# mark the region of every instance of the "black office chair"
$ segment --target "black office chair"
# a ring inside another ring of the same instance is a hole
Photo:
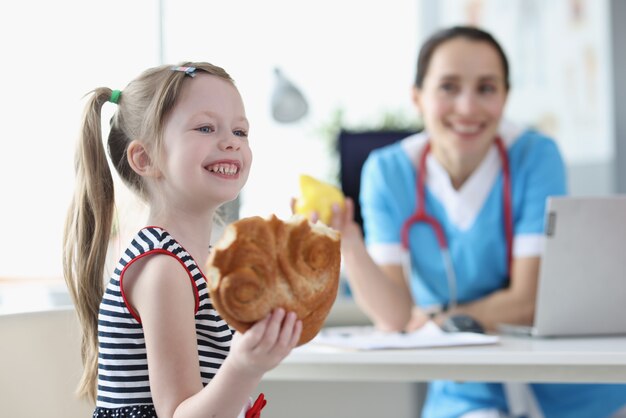
[[[357,131],[340,130],[338,141],[338,150],[340,158],[340,181],[343,193],[354,200],[355,204],[355,220],[362,228],[363,222],[360,209],[359,200],[361,177],[361,170],[364,163],[370,152],[375,149],[391,144],[410,135],[415,133],[415,131],[403,130]]]

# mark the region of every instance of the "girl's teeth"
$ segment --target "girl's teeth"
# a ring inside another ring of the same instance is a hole
[[[222,174],[233,175],[237,173],[237,167],[233,164],[226,164],[228,165],[223,165],[213,166],[210,170],[210,171]]]

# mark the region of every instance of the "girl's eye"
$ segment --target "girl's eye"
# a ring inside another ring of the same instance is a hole
[[[214,128],[211,126],[202,126],[196,129],[198,132],[205,133],[210,133],[214,132]]]
[[[246,138],[248,135],[247,131],[241,130],[236,130],[232,132],[237,136]]]

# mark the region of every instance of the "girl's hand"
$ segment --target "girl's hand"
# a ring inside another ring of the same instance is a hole
[[[243,373],[255,375],[261,375],[277,366],[291,351],[297,345],[302,329],[302,322],[298,320],[294,312],[286,313],[284,309],[277,308],[265,318],[256,323],[243,334],[236,333],[231,347],[232,365]]]

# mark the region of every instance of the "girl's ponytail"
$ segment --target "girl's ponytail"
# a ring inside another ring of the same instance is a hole
[[[103,104],[119,97],[119,91],[112,91],[107,88],[98,88],[92,92],[84,112],[80,137],[75,158],[76,183],[75,194],[67,215],[64,236],[64,257],[63,262],[64,276],[76,309],[83,331],[81,345],[81,352],[84,369],[78,389],[79,396],[95,400],[97,382],[98,338],[97,332],[99,306],[104,292],[104,267],[114,214],[114,191],[112,174],[108,164],[102,139],[101,124],[101,112]]]

